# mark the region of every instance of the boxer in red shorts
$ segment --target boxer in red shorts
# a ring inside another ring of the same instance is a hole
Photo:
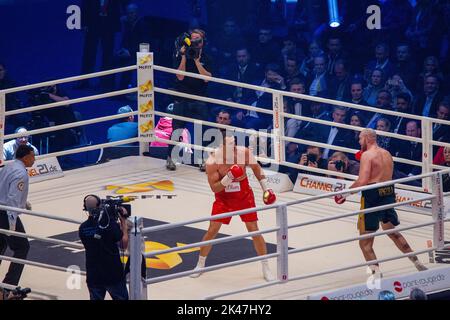
[[[261,168],[248,148],[236,146],[234,140],[234,136],[224,136],[223,143],[211,154],[206,162],[206,172],[211,189],[215,194],[215,201],[212,208],[212,215],[241,210],[255,207],[254,195],[245,172],[246,165],[251,168],[259,182],[264,192],[263,198],[264,204],[271,204],[276,201],[276,197],[272,190],[267,188],[267,182]],[[202,240],[203,241],[211,240],[215,238],[223,224],[229,224],[232,217],[210,220],[209,228]],[[240,215],[241,220],[245,223],[246,227],[249,232],[258,231],[257,216],[256,211],[251,213]],[[255,249],[258,255],[266,255],[267,251],[266,244],[262,235],[252,237]],[[209,245],[201,247],[198,263],[195,269],[200,269],[205,267],[206,258],[213,246]],[[267,260],[262,260],[262,267],[263,275],[266,281],[271,281],[275,279],[269,269]],[[203,272],[199,272],[191,275],[192,278],[199,277]]]

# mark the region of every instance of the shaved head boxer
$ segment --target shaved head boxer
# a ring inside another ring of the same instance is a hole
[[[361,132],[359,139],[361,150],[356,158],[360,158],[360,164],[359,177],[349,188],[354,188],[384,182],[392,180],[393,170],[393,160],[390,153],[377,145],[377,136],[374,130],[370,129],[366,129]],[[359,215],[358,226],[361,235],[372,233],[378,231],[380,222],[383,230],[388,230],[393,229],[400,224],[395,208],[391,208],[370,213]],[[361,203],[361,209],[365,209],[395,203],[395,194],[394,185],[386,186],[364,191],[362,192]],[[376,260],[377,258],[373,249],[374,237],[363,240],[360,240],[359,244],[366,261]],[[413,252],[407,241],[399,232],[395,232],[387,235],[404,254]],[[419,272],[428,269],[420,262],[416,256],[409,257]],[[372,274],[380,273],[379,264],[369,266]],[[336,196],[335,200],[339,204],[345,202],[345,197],[341,196]]]

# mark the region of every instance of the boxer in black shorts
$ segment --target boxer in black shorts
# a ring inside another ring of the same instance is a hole
[[[392,180],[393,168],[393,160],[390,153],[377,145],[377,137],[375,131],[371,129],[365,129],[360,133],[359,142],[361,146],[361,151],[357,153],[356,158],[360,158],[360,167],[358,179],[350,186],[350,189],[390,181]],[[359,215],[358,226],[361,235],[367,234],[375,232],[379,229],[380,221],[383,230],[393,230],[399,223],[399,219],[394,208]],[[395,203],[395,190],[393,185],[388,185],[383,187],[367,190],[362,192],[361,203],[361,209],[365,209]],[[359,244],[366,261],[371,261],[378,260],[373,249],[374,237],[359,240]],[[404,237],[398,232],[394,232],[387,235],[393,241],[400,251],[406,254],[413,251]],[[414,263],[417,270],[422,271],[427,269],[418,259],[415,255],[408,258]],[[378,263],[369,265],[370,271],[373,274],[379,273],[381,277]],[[345,201],[344,195],[335,196],[335,200],[339,205]]]
[[[397,213],[394,208],[391,208],[366,214],[360,214],[358,221],[358,229],[362,232],[374,232],[378,230],[380,221],[384,224],[390,223],[394,226],[398,226],[400,224]],[[361,203],[361,209],[365,209],[395,203],[395,194],[394,185],[364,191],[362,192]]]

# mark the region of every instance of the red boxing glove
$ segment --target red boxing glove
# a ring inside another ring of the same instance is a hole
[[[226,187],[231,184],[234,180],[244,175],[244,171],[240,166],[236,165],[232,165],[227,173],[227,175],[222,178],[221,183],[222,185]]]
[[[272,189],[267,189],[269,190],[264,191],[263,196],[263,202],[267,205],[273,204],[276,200],[276,196]]]
[[[361,157],[363,153],[363,151],[359,150],[361,151],[358,151],[355,155],[355,159],[358,161],[360,161]]]
[[[235,164],[236,165],[231,166],[227,174],[228,177],[234,180],[244,175],[244,173],[243,169],[239,166]]]
[[[342,195],[336,195],[334,198],[335,202],[338,204],[343,204],[346,200],[346,196]]]

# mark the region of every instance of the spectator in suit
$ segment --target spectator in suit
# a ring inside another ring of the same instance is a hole
[[[407,141],[403,140],[396,140],[401,142],[395,144],[395,156],[401,158],[421,162],[422,160],[422,146],[420,143],[412,141],[408,143]],[[411,165],[402,163],[396,163],[397,169],[408,176],[417,175],[421,173],[421,167]],[[407,123],[406,128],[406,135],[410,137],[419,138],[421,137],[421,132],[419,122],[412,120]]]
[[[334,74],[330,77],[329,86],[329,98],[340,101],[348,101],[350,97],[351,78],[346,66],[343,60],[338,60],[334,62]]]
[[[262,77],[262,73],[260,69],[252,60],[248,48],[243,47],[236,50],[236,62],[225,68],[224,74],[224,78],[235,81],[251,84],[255,82]],[[226,100],[246,104],[254,101],[250,101],[253,97],[253,90],[250,90],[238,87],[225,86]]]
[[[397,99],[395,107],[395,111],[407,114],[412,114],[411,99],[410,94],[400,93],[397,97]],[[403,134],[404,135],[406,131],[406,124],[408,121],[407,115],[403,116],[392,117],[392,125],[393,133]]]
[[[422,71],[419,75],[419,83],[423,83],[423,82],[427,76],[432,75],[436,76],[439,80],[441,83],[444,79],[444,76],[440,68],[439,63],[439,59],[434,56],[428,56],[424,61],[423,65],[423,69]]]
[[[327,69],[328,75],[332,75],[335,74],[335,66],[339,60],[339,63],[347,57],[343,51],[343,48],[342,41],[340,37],[336,35],[332,35],[328,38],[327,45],[327,58],[328,62]]]
[[[391,151],[391,137],[384,136],[380,135],[377,135],[377,145],[386,150]],[[386,118],[380,118],[377,122],[376,130],[386,132],[390,132],[391,130],[391,122]]]
[[[313,72],[312,71],[314,68],[314,60],[316,57],[324,55],[324,51],[322,50],[320,45],[318,41],[314,41],[309,44],[308,49],[308,56],[304,58],[302,62],[300,68],[300,72],[304,75],[302,76],[306,77]]]
[[[309,102],[309,109],[306,115],[311,118],[318,119],[325,119],[329,118],[329,114],[327,110],[326,105],[322,103],[314,101]],[[302,125],[300,130],[295,137],[300,138],[306,136],[310,129],[311,131],[315,124],[315,123],[311,122],[307,122],[303,124]]]
[[[336,127],[333,127],[329,125],[315,124],[311,130],[309,130],[308,138],[307,140],[315,141],[331,145],[338,146],[342,146],[346,147],[350,140],[350,134],[349,130]],[[332,119],[327,119],[336,123],[345,123],[346,113],[345,107],[335,106],[332,115]],[[322,157],[326,160],[328,158],[330,151],[329,147],[324,150]]]
[[[310,95],[315,96],[328,96],[328,85],[327,68],[326,70],[327,62],[325,56],[319,56],[314,59],[314,67],[307,80],[308,86],[308,91]]]
[[[236,115],[237,125],[240,125],[248,129],[253,129],[258,130],[263,129],[267,129],[272,122],[272,116],[267,114],[259,113],[255,111],[247,111],[244,117],[244,113]],[[284,79],[281,75],[281,71],[279,66],[275,64],[270,64],[266,66],[264,80],[257,85],[264,87],[279,90],[284,90],[286,87]],[[254,97],[255,99],[251,106],[267,109],[272,109],[272,94],[261,91],[256,91]],[[242,121],[238,121],[241,117]]]
[[[347,102],[353,103],[359,105],[365,106],[369,106],[367,102],[363,97],[363,84],[361,80],[356,79],[351,82],[350,87],[350,98],[348,98]],[[366,119],[370,116],[370,112],[363,110],[355,109],[351,109],[349,110],[348,111],[348,122],[352,115],[356,112],[358,112]]]
[[[364,88],[363,93],[363,99],[367,102],[369,106],[376,106],[378,93],[379,91],[383,90],[384,86],[384,74],[382,70],[380,69],[376,69],[371,72],[370,81],[368,85]]]
[[[431,52],[436,52],[438,49],[438,41],[441,35],[438,17],[439,17],[437,1],[433,0],[417,0],[413,12],[410,25],[404,34],[412,44],[419,55],[423,57]]]
[[[136,54],[139,50],[139,44],[145,42],[149,42],[148,37],[149,39],[148,33],[151,27],[148,24],[147,19],[139,15],[140,11],[138,6],[131,2],[126,8],[126,15],[121,17],[122,32],[121,47],[116,53],[116,62],[119,68],[135,64],[136,62]],[[131,84],[133,84],[133,71],[120,73],[120,89],[126,89]],[[154,43],[150,43],[151,47]]]
[[[244,39],[235,20],[232,18],[227,18],[224,23],[221,31],[215,38],[213,42],[210,50],[215,62],[219,65],[226,65],[231,63],[234,57],[234,54],[238,48],[244,44]]]
[[[357,111],[355,111],[352,115],[350,119],[350,125],[364,128],[366,125],[366,120],[361,112]],[[352,149],[360,150],[362,148],[361,147],[359,143],[359,139],[360,131],[356,130],[353,130],[351,135],[350,133],[350,140],[348,144],[348,147]],[[350,159],[355,160],[355,158],[354,154],[350,154],[349,157]]]
[[[85,33],[83,57],[82,62],[82,74],[92,73],[94,70],[97,52],[97,48],[100,44],[102,48],[102,70],[107,70],[112,68],[113,64],[113,58],[114,40],[115,34],[121,30],[120,15],[121,0],[82,0],[81,11],[82,26]],[[113,89],[113,76],[101,77],[102,86],[107,89]],[[89,86],[88,80],[83,80],[79,85],[81,88]]]
[[[390,53],[389,50],[389,46],[385,43],[379,43],[375,48],[375,60],[370,61],[367,66],[366,69],[370,71],[372,71],[376,69],[381,70],[386,77],[390,77],[394,71],[394,67],[392,63],[389,58]]]
[[[377,97],[376,108],[384,110],[388,110],[392,111],[392,97],[389,91],[383,89],[379,91]],[[366,128],[370,128],[375,129],[376,127],[377,122],[381,117],[387,118],[390,120],[391,117],[387,115],[377,112],[378,113],[373,114],[371,118],[370,117]]]
[[[308,111],[309,101],[304,100],[290,97],[285,97],[284,103],[285,107],[285,112],[294,114],[300,116],[304,116],[308,115]],[[291,119],[286,120],[285,129],[285,135],[289,137],[295,137],[300,128],[302,124],[302,120],[300,120],[289,118]],[[289,91],[294,93],[303,94],[305,93],[305,82],[297,78],[294,78],[290,83],[289,87]]]
[[[299,72],[300,69],[299,62],[303,60],[305,56],[305,55],[302,49],[297,46],[296,40],[295,36],[288,36],[283,39],[283,46],[281,50],[282,63],[280,64],[284,65],[287,61],[288,58],[295,60],[297,64],[297,68]]]
[[[436,141],[448,143],[450,142],[450,126],[438,123],[433,123],[433,140]],[[448,121],[450,117],[450,100],[442,100],[439,105],[435,116],[437,119],[444,120]],[[434,154],[436,154],[438,147],[434,145]]]
[[[285,81],[288,86],[294,78],[301,78],[303,77],[300,72],[299,68],[298,63],[295,56],[291,55],[285,58],[284,67],[284,73],[283,71]]]
[[[430,75],[425,77],[423,85],[423,93],[417,96],[414,105],[414,110],[415,114],[428,117],[436,113],[438,104],[442,100],[443,96],[440,92],[440,82],[437,76],[433,75]]]
[[[396,57],[395,68],[396,72],[403,80],[406,86],[407,87],[415,90],[416,86],[417,72],[418,74],[416,64],[411,57],[411,48],[409,44],[405,43],[398,43],[396,50]]]
[[[280,52],[279,46],[273,38],[272,30],[268,27],[260,27],[257,42],[252,46],[251,51],[254,60],[260,67],[265,68],[266,65],[270,63],[274,63],[278,61]]]

